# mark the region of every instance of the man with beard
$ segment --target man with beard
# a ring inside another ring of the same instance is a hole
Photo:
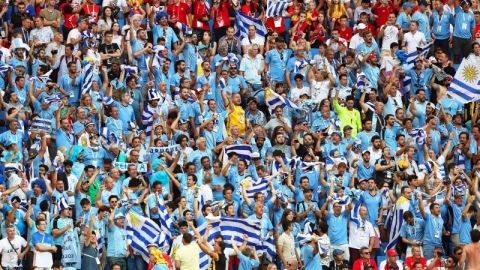
[[[363,152],[362,150],[362,162],[358,162],[357,165],[357,177],[360,181],[364,179],[369,179],[373,177],[375,171],[374,167],[370,162],[370,153],[368,150],[364,150]]]
[[[153,45],[147,41],[148,38],[146,30],[140,28],[136,33],[136,38],[134,32],[135,31],[130,31],[130,42],[132,50],[133,57],[134,59],[133,64],[139,68],[140,74],[141,79],[140,84],[146,84],[149,80],[149,73],[145,59],[147,55],[151,54]]]
[[[182,78],[186,78],[189,80],[191,79],[190,74],[187,70],[186,64],[184,60],[179,60],[175,62],[175,72],[176,72],[172,77],[170,81],[170,89],[172,94],[175,95],[176,91],[177,88],[181,87],[181,82],[180,82]]]
[[[211,100],[215,98],[216,84],[216,74],[211,72],[211,66],[209,61],[205,61],[200,65],[202,66],[203,74],[197,78],[196,86],[197,90],[198,88],[202,88],[208,84],[208,88],[205,90],[202,89],[203,92],[205,92],[204,97],[207,100]]]
[[[78,19],[78,24],[76,28],[71,30],[68,34],[67,41],[66,40],[67,45],[69,43],[74,45],[74,52],[76,52],[79,50],[81,42],[83,41],[83,38],[82,33],[88,29],[88,26],[87,19],[83,18],[84,19]]]
[[[363,130],[357,134],[357,138],[361,140],[361,147],[362,151],[367,150],[373,136],[378,135],[380,134],[376,133],[378,132],[372,131],[372,120],[367,118],[363,120]]]
[[[161,12],[157,14],[156,18],[153,15],[150,19],[150,25],[152,29],[153,37],[153,45],[158,45],[158,39],[162,36],[165,40],[165,46],[169,51],[172,50],[172,45],[175,46],[179,40],[173,29],[168,25],[168,14],[164,12]],[[155,19],[160,23],[157,24],[155,23]]]
[[[149,135],[153,128],[154,124],[158,123],[160,120],[160,113],[161,115],[159,104],[160,96],[158,92],[154,89],[149,89],[148,92],[148,105],[144,108],[142,116],[142,123],[145,129],[146,134]]]
[[[285,74],[286,64],[290,56],[290,51],[284,50],[285,46],[285,40],[280,36],[275,39],[275,47],[267,52],[265,56],[265,71],[271,78],[275,82],[285,82]]]
[[[416,128],[423,127],[425,124],[427,115],[432,112],[431,108],[426,109],[428,108],[427,104],[430,103],[426,101],[426,95],[425,90],[421,88],[416,91],[416,96],[414,97],[410,97],[410,103],[407,115],[409,117],[414,117],[413,122],[413,127]]]

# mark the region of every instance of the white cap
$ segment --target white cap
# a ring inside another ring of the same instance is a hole
[[[260,154],[258,152],[254,152],[251,154],[251,158],[253,159],[256,158],[260,158]]]
[[[363,30],[367,28],[367,26],[363,23],[359,23],[356,28],[358,29],[356,30]]]

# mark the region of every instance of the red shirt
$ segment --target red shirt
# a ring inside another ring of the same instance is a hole
[[[209,13],[206,8],[205,3],[202,3],[202,2],[198,0],[194,2],[193,7],[193,21],[192,28],[208,31],[209,29],[209,21],[208,23],[209,17]]]
[[[380,4],[382,3],[378,2],[372,7],[372,13],[378,16],[376,20],[375,21],[377,27],[379,27],[383,25],[387,22],[389,14],[393,12],[394,10],[391,6],[390,8],[391,3],[388,3],[390,4],[386,6]]]
[[[418,258],[420,259],[414,259],[412,255],[411,257],[407,257],[404,264],[405,267],[410,267],[408,268],[413,269],[413,265],[416,260],[417,260],[422,263],[422,268],[425,269],[426,269],[427,265],[426,264],[426,259],[423,257]]]
[[[216,29],[223,27],[227,27],[230,26],[229,6],[229,4],[225,2],[222,2],[220,6],[216,8],[214,7],[213,6],[214,17],[215,19],[213,28]]]
[[[176,18],[178,23],[179,22],[180,22],[186,25],[187,25],[187,15],[191,13],[190,9],[188,5],[184,3],[178,3],[178,5],[172,4],[168,5],[167,8],[167,12],[168,14],[171,19]]]
[[[371,25],[373,24],[368,23],[367,26],[367,27],[370,31],[372,33],[373,37],[376,37],[377,31],[375,27],[376,26]]]
[[[366,269],[367,264],[364,264],[363,259],[360,258],[355,261],[352,267],[352,270],[362,270]],[[373,270],[378,270],[378,268],[375,261],[376,260],[370,259],[369,263],[372,267],[373,265]]]
[[[99,11],[100,9],[98,5],[92,4],[84,4],[82,7],[82,9],[84,13],[85,16],[89,17],[89,22],[96,21],[98,21]]]
[[[474,35],[475,39],[479,39],[480,37],[480,23],[477,23],[475,28],[474,31]]]
[[[353,32],[351,28],[347,26],[346,26],[344,30],[343,31],[339,25],[337,28],[337,29],[339,33],[339,36],[343,38],[349,42],[353,35]]]
[[[286,30],[285,29],[284,17],[278,17],[279,21],[277,21],[277,26],[275,26],[275,19],[274,17],[270,17],[266,19],[265,24],[266,29],[267,27],[268,32],[273,32],[282,33]]]
[[[73,9],[70,4],[65,3],[63,4],[62,4],[60,9],[63,13],[64,19],[64,26],[70,29],[77,27],[77,15],[71,12]]]

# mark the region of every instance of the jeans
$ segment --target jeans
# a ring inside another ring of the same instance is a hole
[[[127,258],[127,262],[128,270],[146,269],[147,267],[146,263],[140,255],[134,255],[134,257],[130,256]]]
[[[423,255],[427,261],[432,258],[433,258],[435,245],[428,244],[424,244],[423,247]]]

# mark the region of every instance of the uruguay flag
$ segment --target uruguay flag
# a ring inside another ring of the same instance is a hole
[[[260,192],[266,195],[269,189],[269,185],[268,180],[264,177],[260,178],[255,181],[252,177],[248,176],[241,182],[244,182],[243,188],[247,189],[245,190],[246,194],[249,199],[253,199],[255,193]]]
[[[91,63],[90,63],[89,63],[83,68],[82,72],[83,76],[82,92],[82,96],[88,93],[89,95],[92,89],[93,79],[94,64],[93,66]]]
[[[389,233],[389,242],[387,245],[386,250],[388,250],[396,247],[397,244],[400,239],[400,230],[403,223],[403,216],[404,212],[409,210],[410,206],[410,201],[401,195],[398,199],[392,210],[388,214],[385,228],[390,228]]]
[[[282,108],[287,107],[289,107],[295,109],[301,110],[301,108],[296,104],[288,99],[288,98],[281,96],[273,91],[272,89],[268,88],[265,91],[265,99],[270,111],[273,112],[274,110],[277,106],[281,106]]]
[[[480,63],[476,61],[473,57],[463,59],[448,89],[448,93],[455,99],[464,104],[476,101],[480,99]]]
[[[132,248],[141,255],[146,262],[150,261],[149,260],[149,253],[147,247],[148,244],[154,243],[158,244],[159,248],[164,251],[168,251],[170,244],[166,235],[155,222],[148,218],[140,215],[131,210],[126,214],[126,220],[127,242]]]
[[[237,154],[239,159],[241,159],[245,160],[249,162],[251,159],[252,147],[251,145],[243,144],[239,144],[235,145],[225,146],[225,154],[228,155],[233,153]]]

